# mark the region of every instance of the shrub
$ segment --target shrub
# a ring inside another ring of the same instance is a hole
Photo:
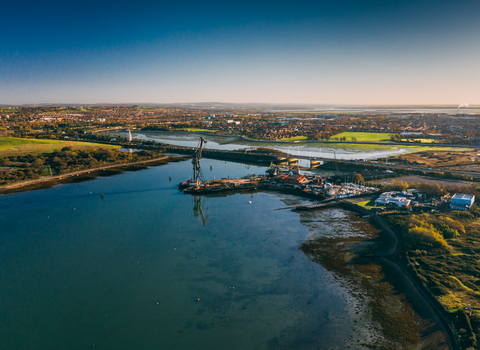
[[[413,241],[414,245],[438,248],[439,247],[447,245],[443,237],[435,230],[429,229],[425,227],[420,227],[416,226],[408,231],[409,235]]]

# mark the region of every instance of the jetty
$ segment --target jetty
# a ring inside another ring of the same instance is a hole
[[[294,211],[305,211],[309,210],[320,209],[328,207],[339,206],[337,205],[341,204],[341,201],[337,200],[332,200],[334,201],[330,201],[316,204],[310,205],[299,205],[293,208]]]
[[[178,184],[178,188],[187,194],[205,194],[218,192],[237,191],[276,190],[277,191],[288,192],[318,200],[323,200],[328,199],[332,200],[350,197],[372,194],[378,191],[376,187],[369,187],[361,183],[344,183],[340,185],[334,184],[326,178],[310,174],[302,174],[298,165],[291,165],[281,166],[271,164],[265,175],[250,174],[243,177],[235,179],[225,178],[218,180],[205,181],[203,175],[200,164],[200,160],[204,151],[203,146],[206,142],[205,138],[201,138],[192,160],[193,168],[193,177],[186,181]],[[306,207],[298,207],[297,210],[306,210],[335,205],[325,202]]]

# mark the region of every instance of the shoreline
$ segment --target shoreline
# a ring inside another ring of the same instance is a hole
[[[455,333],[447,318],[435,304],[439,302],[434,299],[434,300],[425,292],[412,275],[411,275],[403,264],[401,260],[399,244],[400,242],[396,233],[380,215],[374,214],[369,210],[347,201],[342,202],[346,204],[348,209],[360,213],[368,212],[372,213],[371,220],[374,221],[375,225],[381,229],[381,231],[395,241],[394,245],[385,253],[377,255],[377,258],[388,264],[392,264],[394,269],[399,273],[405,277],[407,277],[407,281],[404,281],[403,288],[407,289],[407,283],[417,291],[417,297],[422,298],[427,305],[433,310],[443,325],[450,341],[453,349],[459,349],[458,341],[455,335]]]
[[[370,224],[374,227],[378,228],[386,242],[376,253],[365,257],[371,265],[377,263],[389,271],[391,284],[396,288],[407,296],[407,300],[425,315],[426,314],[431,319],[435,319],[435,324],[442,328],[441,332],[444,334],[448,342],[448,347],[455,350],[459,349],[458,341],[454,331],[447,318],[436,305],[436,300],[432,300],[430,296],[424,291],[415,279],[402,264],[400,254],[400,241],[397,235],[389,225],[378,215],[367,209],[357,205],[345,199],[332,203],[332,206],[337,206],[349,211],[362,215],[368,215]],[[220,191],[202,195],[210,197],[246,192],[272,192],[287,193],[306,198],[311,198],[291,190],[272,189],[260,189]],[[314,208],[310,210],[317,210],[322,208]],[[293,208],[284,208],[287,209],[295,209]],[[431,334],[426,334],[427,337]]]
[[[387,241],[379,251],[367,258],[370,264],[381,261],[381,265],[391,265],[388,269],[393,276],[393,280],[399,279],[403,281],[402,285],[396,287],[403,290],[405,294],[411,296],[406,299],[424,310],[428,309],[437,316],[436,324],[443,325],[444,333],[449,341],[449,347],[453,349],[459,349],[457,340],[454,332],[443,313],[436,306],[434,301],[422,289],[402,264],[400,257],[399,246],[399,240],[396,234],[383,219],[374,213],[347,200],[341,200],[335,204],[349,211],[365,215],[369,215],[369,220],[373,226],[380,229],[383,237]],[[130,163],[116,164],[95,168],[83,170],[48,178],[44,178],[10,185],[0,188],[0,196],[15,193],[33,190],[49,188],[60,184],[84,181],[95,178],[99,176],[107,176],[120,173],[131,170],[141,170],[146,168],[150,165],[166,164],[172,161],[186,160],[184,157],[178,157],[162,156],[164,157]],[[253,192],[289,192],[290,194],[299,195],[293,191],[277,191],[274,189],[254,189]],[[213,196],[223,194],[223,191],[210,194]],[[241,191],[231,190],[228,194],[234,194]]]
[[[394,142],[359,141],[314,140],[296,140],[292,141],[272,140],[264,140],[252,139],[242,135],[232,134],[228,135],[224,134],[219,134],[202,131],[169,130],[167,131],[141,130],[134,130],[137,132],[172,133],[178,133],[199,134],[203,135],[236,138],[240,139],[243,141],[258,143],[268,143],[291,144],[295,145],[304,143],[334,144],[343,144],[366,145],[398,146],[411,147],[415,146],[436,147],[469,148],[479,149],[480,146],[476,145],[463,145],[443,143],[438,143]],[[119,131],[118,129],[113,131]]]
[[[123,163],[108,165],[101,167],[86,169],[54,176],[7,185],[3,187],[0,187],[0,196],[33,190],[46,189],[61,184],[80,182],[95,178],[99,176],[107,176],[121,173],[125,171],[140,170],[152,166],[169,163],[170,162],[184,160],[186,157],[181,157],[163,156],[163,157],[129,163]]]

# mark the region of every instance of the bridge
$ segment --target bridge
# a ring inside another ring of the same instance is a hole
[[[309,161],[309,168],[315,168],[321,165],[325,166],[331,169],[336,169],[335,162],[337,162],[339,166],[344,167],[350,165],[363,165],[369,168],[375,167],[393,171],[401,169],[410,171],[433,172],[443,172],[447,171],[451,173],[464,175],[476,178],[480,178],[480,172],[437,168],[426,168],[422,167],[387,163],[375,161],[335,159],[320,157],[312,157],[300,155],[296,156],[284,153],[254,153],[236,150],[220,150],[204,148],[201,154],[206,158],[265,164],[269,164],[273,163],[281,165],[282,163],[290,165],[298,165],[298,161],[301,159]],[[151,149],[180,154],[184,154],[193,155],[196,149],[195,147],[185,147],[165,144],[145,143],[138,143],[112,142],[101,142],[127,147],[141,148],[146,150]]]

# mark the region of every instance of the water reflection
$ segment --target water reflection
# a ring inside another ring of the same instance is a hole
[[[194,196],[192,196],[194,216],[198,218],[198,220],[203,224],[201,225],[205,226],[208,220],[208,207],[205,207],[205,205],[206,197]],[[202,198],[203,200],[203,206],[202,203]]]

